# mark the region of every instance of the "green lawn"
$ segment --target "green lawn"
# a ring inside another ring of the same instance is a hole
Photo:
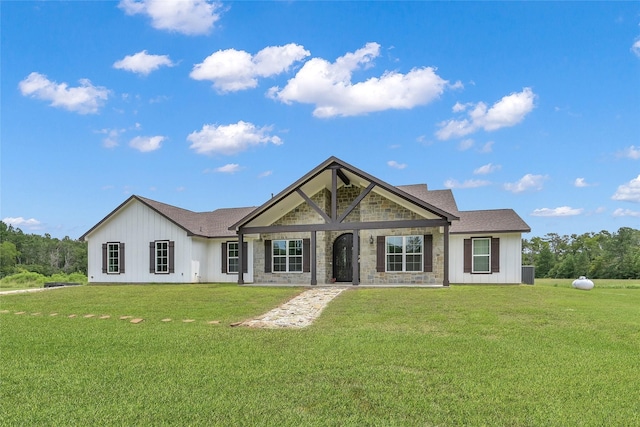
[[[310,328],[299,330],[262,330],[228,326],[232,323],[263,313],[302,290],[293,288],[240,288],[234,285],[198,285],[86,286],[36,293],[0,297],[0,333],[0,425],[267,425],[280,426],[411,425],[602,426],[640,425],[640,291],[630,282],[598,283],[593,291],[572,290],[568,281],[538,281],[536,286],[453,286],[449,289],[356,289],[341,293]],[[122,314],[146,319],[137,325],[119,318]]]

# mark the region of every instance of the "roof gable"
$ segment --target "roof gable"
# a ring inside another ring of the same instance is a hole
[[[304,193],[308,198],[324,188],[331,189],[333,185],[332,180],[332,169],[336,169],[340,182],[339,186],[357,185],[362,188],[373,187],[372,191],[377,193],[407,207],[424,211],[436,216],[450,221],[457,219],[456,214],[445,210],[399,187],[393,186],[337,158],[332,156],[279,193],[268,201],[228,228],[234,230],[247,225],[269,225],[299,205],[305,202],[305,197],[299,193]]]

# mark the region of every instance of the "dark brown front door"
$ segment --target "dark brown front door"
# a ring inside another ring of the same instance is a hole
[[[353,278],[353,267],[352,263],[353,245],[353,233],[347,233],[340,236],[334,241],[333,248],[333,276],[337,282],[352,282]]]

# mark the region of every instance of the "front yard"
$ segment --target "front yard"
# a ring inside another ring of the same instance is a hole
[[[356,289],[341,293],[310,328],[299,330],[267,330],[228,326],[232,323],[266,312],[302,290],[293,288],[240,288],[234,285],[194,285],[90,286],[0,297],[0,405],[0,425],[324,425],[638,425],[640,421],[640,390],[637,385],[640,366],[640,289],[618,284],[598,284],[593,291],[578,291],[563,282],[546,282],[533,286],[453,286],[449,289]],[[130,323],[130,318],[145,319],[139,324]]]

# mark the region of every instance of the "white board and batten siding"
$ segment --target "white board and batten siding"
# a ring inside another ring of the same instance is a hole
[[[88,271],[89,281],[95,283],[162,283],[191,282],[192,258],[191,239],[184,230],[137,200],[133,199],[126,205],[87,236],[89,248]],[[149,243],[158,240],[175,241],[175,272],[171,274],[154,274],[149,272],[150,254]],[[102,244],[111,242],[119,242],[125,244],[125,272],[120,274],[110,274],[102,272]]]
[[[138,200],[133,199],[85,237],[89,244],[88,274],[90,283],[164,283],[237,282],[237,274],[223,274],[221,265],[222,243],[234,239],[211,239],[189,236],[186,231]],[[174,241],[174,273],[164,274],[150,273],[150,243],[159,240]],[[117,274],[102,273],[102,244],[114,242],[125,243],[125,273]],[[245,282],[252,282],[252,270],[250,266],[249,272],[244,274]],[[253,260],[252,242],[249,240],[249,267]]]
[[[500,272],[488,274],[473,274],[464,272],[464,240],[476,237],[488,237],[488,235],[462,234],[452,234],[450,237],[450,252],[449,277],[450,283],[479,284],[517,284],[521,283],[522,279],[521,275],[522,265],[521,255],[522,251],[522,242],[521,233],[495,233],[489,237],[500,238]]]

